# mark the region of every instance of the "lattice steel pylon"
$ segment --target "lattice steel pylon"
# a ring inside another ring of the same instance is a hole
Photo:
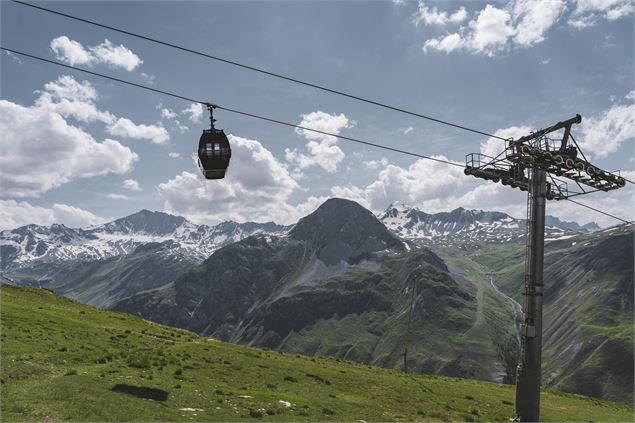
[[[478,153],[471,153],[466,156],[465,174],[492,181],[528,192],[527,215],[526,258],[523,321],[521,328],[521,353],[516,376],[516,405],[517,421],[536,422],[540,420],[540,398],[542,329],[544,234],[546,200],[560,200],[592,192],[613,190],[625,186],[626,182],[618,172],[609,172],[589,163],[571,134],[571,126],[581,122],[581,115],[575,117],[517,139],[507,139],[505,150],[495,158]],[[570,193],[566,182],[554,176],[567,178],[575,183],[580,191]],[[551,139],[546,135],[564,129],[562,138],[558,140]],[[588,191],[583,185],[594,189]]]

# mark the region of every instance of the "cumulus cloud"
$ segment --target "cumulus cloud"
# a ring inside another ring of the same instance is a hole
[[[612,21],[631,15],[634,11],[635,7],[632,0],[575,0],[575,7],[568,21],[570,26],[580,29],[595,25],[599,20],[604,19]]]
[[[451,33],[453,34],[448,34],[442,37],[429,39],[424,42],[423,51],[426,52],[431,49],[448,53],[458,49],[462,48],[465,42],[461,35],[457,33]]]
[[[423,47],[424,52],[435,50],[449,53],[456,50],[466,50],[474,54],[481,54],[491,56],[514,47],[529,47],[543,41],[548,30],[554,26],[566,9],[566,0],[511,0],[502,8],[497,7],[487,4],[484,8],[477,12],[476,16],[465,26],[460,27],[457,32],[451,32],[439,37],[426,40]]]
[[[130,198],[126,195],[113,193],[111,193],[107,195],[107,198],[111,199],[120,200],[126,200]]]
[[[133,191],[142,191],[142,189],[139,184],[139,182],[133,179],[127,179],[122,183],[123,188]]]
[[[171,158],[181,158],[181,154],[176,152],[171,152],[167,155]]]
[[[168,131],[163,126],[152,125],[136,124],[129,119],[125,118],[120,118],[107,127],[107,131],[112,135],[119,136],[126,138],[142,139],[146,139],[156,144],[165,144],[170,138]]]
[[[50,208],[34,206],[24,200],[19,202],[12,200],[0,200],[0,229],[12,229],[29,224],[34,224],[48,226],[54,223],[63,224],[69,227],[84,227],[97,224],[104,223],[105,219],[86,210],[76,207],[64,204],[55,204]]]
[[[86,48],[80,43],[70,39],[66,36],[60,36],[50,41],[50,48],[55,54],[57,59],[68,63],[73,66],[76,65],[82,65],[105,64],[114,67],[119,67],[131,71],[140,66],[143,62],[138,56],[125,46],[121,45],[115,45],[107,39],[95,46]]]
[[[0,181],[4,195],[16,197],[36,196],[77,178],[89,177],[111,173],[123,174],[131,170],[134,162],[138,160],[138,156],[129,148],[124,146],[116,140],[108,139],[99,142],[83,129],[70,123],[67,119],[72,118],[81,122],[101,122],[109,125],[116,122],[117,118],[109,112],[98,109],[95,102],[98,98],[97,90],[87,81],[80,82],[69,76],[62,76],[46,84],[32,106],[24,106],[4,100],[0,101],[0,145],[2,152],[0,159]]]
[[[174,112],[170,109],[166,108],[162,108],[161,110],[161,114],[162,118],[173,119],[179,116],[178,115],[178,114]]]
[[[421,204],[439,198],[446,198],[460,191],[468,180],[463,173],[463,163],[456,163],[461,166],[451,166],[438,162],[424,159],[420,159],[406,168],[389,164],[379,172],[377,179],[363,188],[352,186],[335,186],[331,191],[333,195],[349,198],[366,205],[375,211],[383,209],[387,205],[395,201],[403,201],[413,204]],[[435,156],[436,159],[448,160],[443,156]]]
[[[169,141],[169,133],[163,126],[137,124],[126,118],[118,118],[110,112],[99,110],[95,102],[98,98],[97,90],[87,81],[79,82],[69,75],[64,75],[44,85],[44,89],[34,103],[39,109],[59,114],[65,118],[71,117],[83,122],[99,121],[108,124],[106,129],[111,135],[129,138],[149,139],[153,143],[161,144]]]
[[[114,140],[107,139],[99,143],[89,134],[77,127],[71,125],[59,114],[36,106],[26,107],[4,100],[0,100],[0,144],[2,151],[0,158],[0,178],[3,194],[9,196],[17,197],[36,196],[79,177],[88,177],[113,173],[123,174],[131,170],[138,156],[127,147]]]
[[[182,110],[182,113],[186,114],[191,121],[195,123],[196,123],[200,122],[204,111],[203,105],[199,103],[193,103],[187,108]]]
[[[523,47],[527,47],[544,41],[545,33],[558,21],[566,7],[566,2],[563,0],[542,0],[538,1],[532,0],[517,0],[513,5],[512,12],[513,17],[516,24],[513,42],[517,45]]]
[[[578,140],[580,146],[585,153],[589,153],[598,157],[605,157],[612,153],[615,153],[625,141],[631,141],[635,140],[635,91],[631,91],[622,101],[612,105],[609,109],[596,116],[584,119],[577,129],[581,134]]]
[[[496,157],[500,153],[504,151],[507,146],[505,141],[492,137],[483,142],[480,146],[481,153],[491,157]],[[493,135],[506,139],[512,138],[517,139],[523,136],[527,135],[531,132],[531,128],[524,126],[513,126],[508,128],[498,129]]]
[[[388,160],[385,158],[381,158],[380,160],[376,160],[364,161],[362,163],[366,169],[372,169],[370,170],[387,167],[386,166],[388,165]]]
[[[302,169],[314,166],[319,167],[329,173],[334,173],[337,169],[337,164],[344,159],[345,155],[343,151],[337,146],[337,139],[336,137],[315,132],[304,129],[296,128],[295,130],[297,134],[301,135],[308,140],[306,146],[308,154],[301,153],[296,149],[285,149],[285,154],[286,160]],[[342,129],[353,127],[353,123],[343,114],[330,114],[320,111],[316,111],[302,116],[303,118],[299,125],[303,127],[317,130],[329,133],[339,134]]]
[[[185,171],[165,182],[158,185],[158,191],[165,201],[164,206],[166,211],[181,214],[194,221],[212,223],[229,219],[239,221],[250,219],[261,221],[274,221],[282,223],[294,223],[301,215],[302,211],[310,209],[316,200],[307,199],[304,203],[292,206],[289,202],[290,195],[299,189],[297,182],[292,178],[287,168],[281,163],[258,141],[229,135],[232,146],[232,159],[225,179],[207,182],[198,172],[194,173]]]
[[[62,75],[54,81],[49,82],[44,85],[44,89],[34,103],[38,108],[52,112],[57,113],[66,118],[71,117],[80,121],[85,122],[100,121],[106,123],[113,123],[116,119],[114,115],[107,111],[102,111],[98,109],[95,103],[98,97],[96,90],[88,81],[79,82],[72,77],[67,75]]]
[[[465,8],[461,7],[452,13],[450,13],[443,11],[440,12],[436,6],[432,8],[428,7],[425,1],[419,0],[418,5],[418,9],[414,17],[415,26],[421,23],[428,25],[438,25],[443,26],[449,23],[459,24],[467,18],[467,13]]]

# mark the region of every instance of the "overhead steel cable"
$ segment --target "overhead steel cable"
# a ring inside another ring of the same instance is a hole
[[[66,68],[121,83],[164,95],[199,104],[212,106],[229,112],[269,122],[330,136],[357,143],[387,150],[419,158],[430,160],[446,164],[463,168],[464,166],[458,163],[391,147],[337,134],[331,133],[310,128],[263,116],[241,111],[205,101],[200,100],[166,91],[118,78],[59,62],[5,47],[0,45],[0,49],[14,54]],[[569,199],[569,201],[626,223],[633,223],[579,202]]]
[[[298,125],[264,116],[242,111],[217,104],[173,93],[122,79],[81,68],[72,66],[61,62],[26,53],[16,50],[0,46],[0,49],[26,57],[78,71],[128,85],[187,101],[204,105],[209,105],[228,112],[282,125],[338,138],[344,140],[395,152],[415,157],[434,161],[463,168],[461,164],[447,160],[437,158],[408,151],[354,138],[319,130],[300,125]]]
[[[624,223],[628,224],[635,223],[632,221],[628,221],[611,214],[598,209],[590,206],[571,199],[567,197],[567,200],[573,203],[578,205],[589,209],[605,215],[611,217]]]
[[[11,0],[15,3],[60,16],[106,29],[175,49],[242,68],[284,80],[345,97],[420,118],[478,134],[503,140],[506,139],[498,136],[457,124],[422,114],[410,111],[405,109],[355,95],[321,85],[311,83],[253,66],[245,64],[175,44],[108,25],[97,22],[26,2],[17,0]]]

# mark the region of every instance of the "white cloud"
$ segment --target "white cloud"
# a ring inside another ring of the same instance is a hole
[[[95,60],[91,53],[84,48],[81,43],[70,39],[66,36],[61,36],[53,39],[50,43],[51,48],[56,55],[57,59],[62,60],[73,66],[77,64],[90,64]]]
[[[170,109],[166,108],[162,108],[161,111],[162,118],[171,119],[178,117],[178,114],[174,112]]]
[[[635,91],[632,91],[626,95],[623,102],[614,104],[607,110],[596,116],[584,119],[577,129],[582,135],[577,140],[585,154],[591,154],[600,157],[605,157],[612,153],[616,152],[624,142],[635,140]]]
[[[176,152],[171,152],[167,155],[171,158],[181,158],[181,154]]]
[[[0,159],[0,179],[3,195],[17,197],[36,196],[79,177],[88,177],[113,173],[123,174],[131,170],[133,163],[139,158],[135,153],[115,140],[107,139],[102,142],[95,141],[92,136],[79,128],[68,124],[60,114],[37,106],[26,107],[4,100],[0,100],[0,145],[2,152]]]
[[[458,24],[464,21],[467,17],[466,9],[462,7],[450,14],[444,11],[439,11],[437,7],[429,8],[425,1],[419,0],[418,5],[418,9],[414,17],[415,26],[421,23],[428,25],[438,25],[443,26],[450,23]]]
[[[376,169],[385,167],[388,165],[388,161],[385,157],[380,160],[376,160],[364,161],[362,162],[365,168],[368,169]]]
[[[123,188],[133,191],[142,191],[142,189],[137,181],[133,179],[125,179],[123,183]]]
[[[430,39],[425,42],[423,47],[423,51],[426,52],[430,49],[444,52],[449,53],[455,50],[462,48],[465,42],[465,40],[457,33],[453,33],[442,37]]]
[[[193,103],[187,108],[182,110],[182,113],[185,113],[192,122],[197,123],[201,121],[201,118],[204,111],[203,105],[199,103]]]
[[[469,48],[478,53],[491,54],[503,48],[508,40],[514,33],[514,29],[512,25],[510,12],[494,7],[488,4],[484,9],[479,12],[476,20],[472,21],[469,25],[472,32],[469,41]]]
[[[307,155],[298,151],[297,149],[285,149],[285,156],[287,161],[296,165],[301,169],[316,166],[320,167],[329,173],[334,173],[337,169],[337,164],[344,159],[345,155],[343,151],[336,145],[337,141],[336,137],[302,129],[296,128],[296,133],[305,137],[308,141],[306,145],[309,154]],[[299,125],[300,126],[338,135],[342,129],[349,128],[354,124],[343,114],[333,115],[320,111],[316,111],[302,116],[303,118]]]
[[[457,50],[464,49],[472,53],[493,56],[514,47],[529,47],[545,40],[545,35],[557,22],[566,8],[566,0],[510,0],[503,9],[488,4],[481,10],[477,12],[476,17],[469,22],[467,26],[459,28],[458,32],[448,33],[442,36],[426,40],[423,47],[424,52],[431,50],[443,51],[447,53]]]
[[[503,152],[507,146],[505,141],[490,136],[484,143],[481,143],[480,147],[481,153],[491,157],[497,157],[499,153]],[[512,138],[517,139],[523,136],[527,135],[531,132],[531,128],[524,126],[519,127],[515,126],[510,127],[497,130],[493,135],[506,139]]]
[[[71,117],[79,121],[86,122],[100,121],[108,125],[106,129],[111,135],[120,136],[127,138],[137,138],[148,139],[157,144],[165,143],[170,138],[167,130],[161,126],[151,125],[137,125],[129,119],[116,117],[111,112],[99,110],[94,102],[98,97],[96,90],[88,81],[77,82],[72,76],[63,75],[45,85],[43,90],[35,101],[35,105],[40,109],[56,113],[66,118]],[[170,109],[164,109],[170,114]],[[180,130],[180,124],[176,121]]]
[[[395,201],[405,201],[412,204],[425,203],[440,198],[447,198],[460,191],[462,186],[469,181],[463,173],[463,163],[457,163],[457,167],[426,159],[419,159],[408,167],[404,168],[390,164],[380,171],[377,179],[363,188],[352,186],[334,186],[331,191],[333,195],[349,198],[366,205],[375,211],[381,210],[389,204]],[[436,159],[448,160],[443,156],[435,156]]]
[[[172,125],[178,129],[181,135],[190,129],[185,125],[181,124],[180,120],[178,120],[179,114],[167,108],[158,107],[161,108],[161,113],[162,119],[167,119]]]
[[[221,180],[206,181],[199,172],[194,173],[185,171],[171,179],[158,185],[158,190],[165,200],[164,210],[183,215],[194,221],[211,223],[229,219],[239,221],[250,219],[261,221],[273,220],[282,223],[293,223],[300,217],[300,210],[311,208],[315,200],[310,199],[301,205],[293,206],[288,203],[291,194],[300,188],[297,183],[290,175],[288,169],[257,141],[229,135],[232,146],[232,158],[225,178]]]
[[[525,47],[542,42],[545,34],[558,20],[566,7],[566,0],[516,0],[513,6],[512,12],[514,17],[514,21],[517,22],[515,30],[514,42],[521,47]]]
[[[630,15],[635,11],[635,7],[632,0],[576,0],[574,9],[568,21],[570,26],[580,29],[595,25],[601,19],[605,19],[609,21],[613,21]]]
[[[95,101],[98,97],[97,93],[93,86],[87,81],[78,82],[73,77],[66,75],[62,75],[55,80],[44,85],[44,91],[40,92],[40,96],[36,99],[35,104],[39,109],[47,110],[51,112],[57,113],[66,118],[71,117],[80,121],[85,122],[100,121],[106,123],[110,123],[114,122],[116,118],[110,112],[98,110]]]
[[[70,39],[66,36],[61,36],[53,39],[50,43],[50,47],[58,59],[66,62],[73,66],[77,64],[80,65],[91,65],[96,63],[100,63],[115,67],[120,67],[125,69],[131,71],[140,66],[143,62],[138,56],[125,46],[121,45],[114,45],[107,39],[95,46],[86,48],[80,43]]]
[[[111,193],[107,195],[108,198],[118,200],[126,200],[130,198],[126,195],[113,193]]]
[[[13,200],[0,200],[0,229],[12,229],[29,224],[34,224],[48,226],[54,223],[64,224],[69,227],[83,227],[103,223],[104,219],[90,212],[80,208],[63,204],[55,204],[50,208],[34,206],[27,202],[23,201],[18,202]]]
[[[406,128],[403,132],[404,135],[406,135],[414,130],[415,129],[411,126],[410,126]]]
[[[169,134],[165,128],[161,126],[152,125],[136,124],[129,119],[125,118],[120,118],[106,128],[111,135],[120,136],[126,138],[147,139],[156,144],[162,144],[167,142],[170,138]]]

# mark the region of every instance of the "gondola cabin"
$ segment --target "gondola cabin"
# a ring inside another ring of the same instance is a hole
[[[224,178],[227,169],[231,158],[231,150],[229,141],[223,130],[214,128],[214,124],[215,120],[212,114],[211,119],[211,128],[204,130],[200,138],[198,150],[199,166],[203,174],[206,179],[220,179]],[[213,109],[209,107],[211,114]]]

